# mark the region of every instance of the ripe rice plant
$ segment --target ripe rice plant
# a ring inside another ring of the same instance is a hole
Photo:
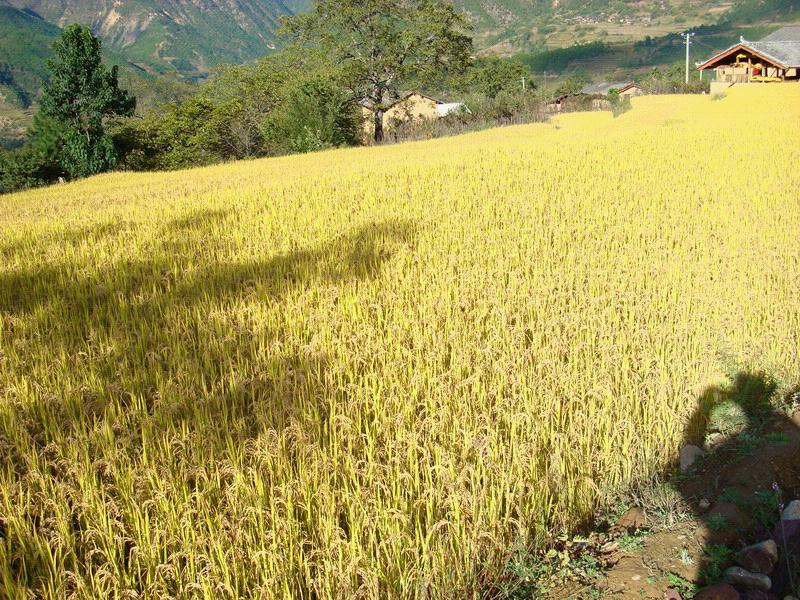
[[[161,174],[115,174],[0,198],[0,587],[9,598],[300,598],[478,598],[501,570],[505,552],[516,543],[541,548],[553,534],[572,528],[622,487],[653,475],[674,460],[685,422],[703,388],[733,369],[761,370],[790,386],[800,381],[800,85],[736,87],[720,102],[701,96],[641,97],[616,120],[608,113],[570,114],[542,123],[389,147],[341,150]]]

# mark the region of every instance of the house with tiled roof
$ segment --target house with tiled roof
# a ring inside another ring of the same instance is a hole
[[[800,24],[781,28],[758,41],[750,41],[740,38],[740,42],[715,55],[698,65],[700,71],[715,69],[717,86],[727,86],[739,83],[763,83],[787,81],[800,81]]]
[[[621,81],[619,82],[610,82],[595,84],[590,84],[583,87],[578,93],[590,95],[609,95],[612,90],[623,96],[633,96],[642,94],[642,89],[639,84],[631,81]]]

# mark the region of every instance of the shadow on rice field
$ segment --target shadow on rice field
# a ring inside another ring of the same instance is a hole
[[[344,285],[376,277],[399,244],[413,244],[413,223],[401,221],[372,223],[312,247],[265,258],[231,259],[225,233],[226,211],[206,211],[167,224],[149,248],[131,248],[130,257],[99,265],[87,264],[75,253],[57,263],[26,260],[31,268],[0,271],[0,363],[28,374],[0,391],[0,469],[10,474],[28,500],[21,519],[4,516],[0,497],[0,557],[8,570],[0,572],[0,588],[43,590],[57,578],[55,563],[74,572],[98,569],[97,531],[86,494],[100,493],[111,504],[137,503],[138,490],[175,486],[189,494],[203,494],[204,502],[221,507],[234,470],[223,465],[234,457],[262,453],[283,429],[293,427],[297,438],[325,444],[328,406],[344,393],[327,371],[330,359],[321,352],[281,346],[281,301],[289,294],[315,293],[322,286]],[[139,585],[147,578],[136,565],[136,544],[124,532],[134,527],[117,514],[118,547],[105,551],[108,563]],[[119,243],[125,228],[106,225],[44,238],[44,244],[80,245],[85,240]],[[34,253],[42,242],[32,241],[3,251]],[[77,593],[74,582],[64,581],[50,594]],[[66,393],[58,393],[57,380],[71,377],[75,383]]]
[[[67,362],[93,360],[96,374],[99,361],[107,393],[92,393],[87,396],[105,396],[105,400],[79,395],[88,417],[101,412],[94,404],[113,403],[120,371],[141,372],[141,368],[123,369],[117,360],[142,361],[149,376],[118,395],[122,408],[139,395],[150,406],[154,390],[166,382],[190,374],[201,377],[188,386],[201,388],[216,405],[208,412],[234,418],[250,413],[259,399],[280,393],[290,399],[291,392],[267,377],[246,379],[235,388],[221,392],[208,387],[226,373],[226,365],[234,361],[241,365],[258,357],[241,355],[252,350],[252,339],[240,340],[248,332],[222,329],[215,336],[224,346],[210,355],[208,346],[203,346],[201,328],[215,329],[211,322],[198,322],[215,311],[245,300],[274,305],[286,294],[321,285],[339,284],[376,277],[397,244],[412,242],[412,225],[408,222],[372,223],[319,245],[262,260],[226,260],[226,236],[212,233],[229,217],[228,211],[207,211],[166,224],[160,242],[138,254],[146,258],[119,261],[93,272],[89,264],[41,264],[29,269],[0,273],[0,308],[6,316],[5,330],[8,335],[23,326],[19,316],[31,322],[30,334],[46,344],[51,354]],[[290,374],[291,386],[324,369],[324,360],[318,358],[310,363],[284,357],[285,364],[271,370]],[[120,229],[104,224],[99,228],[64,233],[63,243],[119,233]],[[181,342],[170,349],[164,345],[172,331]],[[274,416],[280,425],[292,411],[289,406]],[[105,348],[112,360],[102,361],[102,350],[88,357],[96,347]],[[265,330],[265,338],[275,338],[280,332]],[[173,407],[174,417],[185,410]],[[202,303],[202,316],[195,308]],[[213,357],[219,364],[207,363]]]

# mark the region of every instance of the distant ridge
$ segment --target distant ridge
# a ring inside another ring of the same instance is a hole
[[[124,3],[118,0],[8,0],[7,4],[59,27],[75,22],[86,24],[111,48],[124,54],[130,62],[151,73],[177,72],[188,78],[204,77],[214,65],[222,63],[241,63],[266,55],[275,48],[280,17],[306,8],[308,0],[128,0]]]

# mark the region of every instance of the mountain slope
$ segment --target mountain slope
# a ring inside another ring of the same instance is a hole
[[[648,73],[654,68],[666,68],[684,60],[685,48],[683,41],[675,32],[662,35],[648,36],[642,39],[616,40],[601,37],[590,44],[585,43],[564,48],[548,49],[530,53],[523,53],[516,55],[529,65],[533,71],[543,78],[548,73],[557,80],[569,74],[595,81],[627,80]],[[692,62],[706,58],[732,45],[742,36],[751,40],[757,40],[782,26],[800,23],[800,6],[796,5],[794,0],[771,0],[767,2],[748,0],[731,7],[717,22],[690,28],[697,34],[693,40],[690,58]]]
[[[476,27],[476,39],[480,48],[490,48],[499,53],[508,53],[566,46],[601,39],[608,41],[628,41],[682,30],[686,26],[715,22],[738,1],[714,2],[710,0],[475,0],[454,0],[467,11]]]
[[[53,57],[52,44],[61,32],[61,28],[44,20],[40,17],[12,6],[5,0],[0,0],[0,148],[16,147],[23,143],[25,129],[31,122],[43,81],[47,75],[47,60]],[[143,111],[162,102],[180,99],[188,93],[189,85],[176,78],[147,74],[127,60],[123,53],[105,44],[103,50],[104,60],[109,64],[120,65],[120,81],[123,87],[132,91],[137,96],[139,109]]]
[[[226,62],[241,63],[267,54],[275,47],[280,16],[305,10],[313,0],[7,0],[11,5],[62,27],[73,22],[88,24],[110,47],[122,53],[141,68],[156,73],[176,71],[189,78],[203,77],[213,65]],[[760,0],[730,0],[723,2],[708,0],[453,0],[457,7],[465,11],[473,23],[477,49],[507,54],[522,51],[527,52],[597,40],[609,42],[630,41],[679,31],[688,26],[715,23],[734,7],[744,3],[758,4]],[[782,0],[770,0],[760,4],[777,4]]]
[[[15,8],[3,0],[0,0],[0,94],[6,103],[26,107],[30,105],[46,73],[46,61],[52,54],[50,46],[59,33],[59,28],[43,20]]]
[[[106,59],[121,66],[123,74],[172,74],[183,80],[203,79],[212,67],[221,63],[241,63],[269,54],[275,47],[280,16],[304,10],[313,0],[64,0],[0,0],[0,91],[6,104],[27,107],[38,92],[51,43],[61,27],[73,22],[88,24],[103,40]],[[538,55],[548,50],[602,41],[605,54],[613,53],[613,68],[645,67],[677,54],[674,32],[701,25],[726,24],[725,38],[737,33],[741,25],[765,25],[792,11],[795,0],[732,0],[723,3],[710,0],[453,0],[458,7],[466,11],[473,23],[477,50],[505,55],[522,52]],[[608,65],[589,63],[574,66],[593,71],[608,71]],[[700,39],[695,40],[709,52],[720,40]],[[658,43],[639,48],[634,43],[647,38]],[[545,67],[545,71],[564,71]]]
[[[215,65],[226,62],[241,63],[267,54],[274,46],[280,16],[306,7],[306,0],[125,0],[9,0],[10,5],[62,27],[75,21],[86,24],[105,41],[107,46],[123,53],[130,61],[148,72],[161,73],[176,71],[190,78],[203,76]]]

